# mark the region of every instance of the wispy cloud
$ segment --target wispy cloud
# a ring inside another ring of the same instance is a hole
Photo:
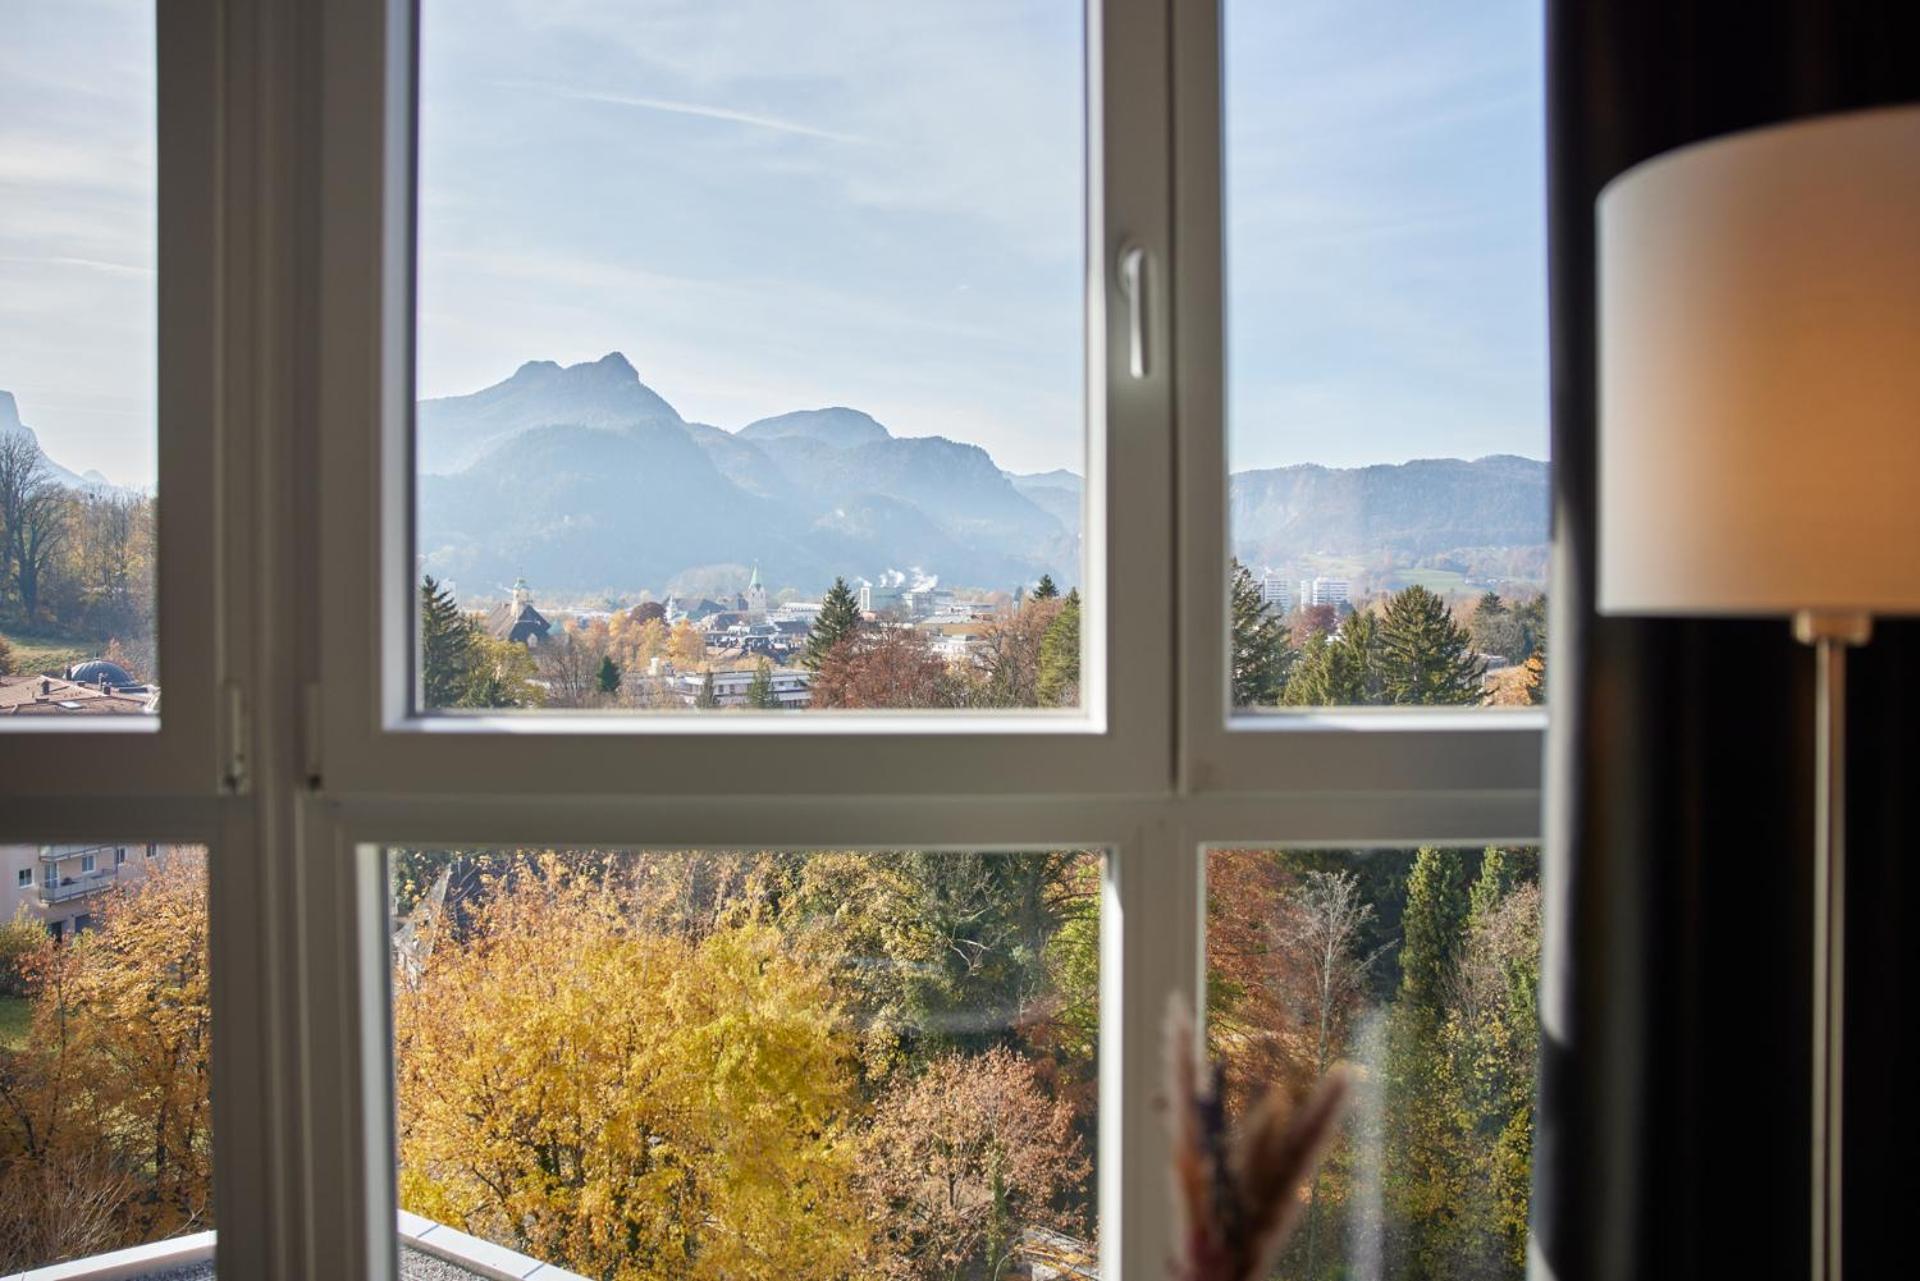
[[[125,264],[76,256],[16,255],[0,255],[0,261],[18,265],[72,267],[115,275],[142,278],[152,278],[156,276],[154,267]]]
[[[567,100],[600,103],[738,124],[785,134],[854,145],[870,145],[872,140],[858,135],[821,128],[797,121],[722,107],[657,98],[587,90],[545,82],[505,82],[513,87],[538,90]]]

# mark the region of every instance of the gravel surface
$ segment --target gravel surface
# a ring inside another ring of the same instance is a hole
[[[401,1274],[404,1281],[474,1281],[475,1274],[434,1257],[403,1247],[401,1251]],[[211,1261],[147,1274],[141,1277],[139,1281],[214,1281],[215,1274]]]

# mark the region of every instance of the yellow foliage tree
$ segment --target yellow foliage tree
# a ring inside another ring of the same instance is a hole
[[[575,876],[550,857],[496,880],[470,903],[457,940],[443,935],[397,983],[395,1018],[402,1203],[406,1208],[608,1281],[761,1276],[836,1278],[852,1273],[870,1248],[855,1177],[856,1141],[846,1129],[854,1096],[849,1043],[826,974],[785,950],[776,931],[742,923],[697,938],[636,931],[625,893],[612,879]]]
[[[0,1269],[36,1265],[204,1228],[211,1222],[210,1017],[207,982],[207,889],[204,857],[177,849],[149,864],[146,876],[114,890],[96,911],[96,928],[58,946],[50,940],[22,966],[34,997],[29,1049],[0,1059]]]
[[[683,620],[672,629],[669,645],[670,654],[673,661],[680,666],[689,667],[699,664],[704,660],[706,651],[704,639],[698,630]]]

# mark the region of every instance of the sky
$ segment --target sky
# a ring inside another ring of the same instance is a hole
[[[507,377],[526,360],[586,361],[617,349],[687,418],[729,428],[795,409],[840,404],[866,410],[900,435],[943,435],[981,445],[1013,471],[1083,466],[1084,84],[1080,7],[1047,0],[423,0],[418,387],[423,397],[469,392]],[[1235,470],[1310,461],[1339,466],[1504,452],[1544,457],[1546,433],[1543,164],[1539,5],[1513,0],[1442,6],[1409,0],[1226,0],[1230,461]],[[154,336],[152,0],[13,6],[0,56],[0,380],[55,460],[135,486],[152,484]]]

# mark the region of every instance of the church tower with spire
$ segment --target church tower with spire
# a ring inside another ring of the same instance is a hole
[[[752,618],[764,617],[768,609],[767,591],[761,581],[756,563],[752,571],[749,582],[743,594],[745,612]]]

